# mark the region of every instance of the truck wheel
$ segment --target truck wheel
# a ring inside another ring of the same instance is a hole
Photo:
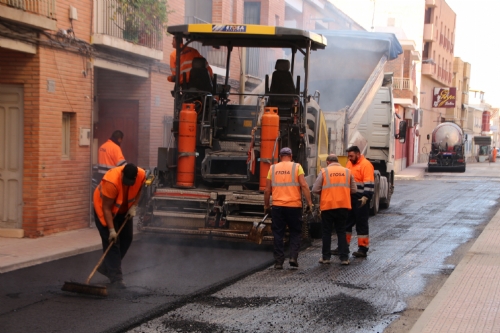
[[[379,190],[380,186],[379,183],[379,179],[377,176],[375,179],[374,193],[372,199],[370,200],[370,204],[373,203],[370,208],[370,215],[373,216],[377,215],[377,214],[379,210],[379,203],[380,199]]]
[[[382,209],[388,209],[390,205],[391,196],[390,192],[389,192],[386,199],[382,199],[380,200],[380,204],[379,208]]]

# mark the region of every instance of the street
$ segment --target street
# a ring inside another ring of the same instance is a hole
[[[272,252],[270,248],[247,244],[196,242],[167,242],[164,238],[144,235],[132,245],[124,264],[125,278],[128,288],[124,291],[112,291],[107,299],[64,293],[60,289],[65,280],[83,282],[99,258],[98,251],[14,271],[0,275],[0,331],[5,332],[287,332],[407,332],[460,259],[463,248],[469,246],[500,207],[498,187],[500,164],[468,164],[465,174],[438,173],[428,174],[420,181],[397,181],[390,208],[370,218],[371,248],[367,259],[352,258],[349,266],[338,266],[338,258],[334,257],[331,265],[319,265],[321,241],[317,240],[299,255],[299,270],[291,270],[286,263],[283,272],[271,268]],[[105,278],[97,274],[92,283],[105,282]],[[356,238],[352,237],[351,252],[356,250]]]
[[[500,168],[495,164],[469,164],[467,172],[463,174],[439,173],[427,174],[423,181],[399,181],[390,208],[370,220],[371,247],[368,259],[358,259],[351,257],[351,265],[344,267],[334,260],[331,265],[322,266],[318,263],[321,243],[317,241],[299,256],[299,271],[287,269],[278,272],[269,267],[211,295],[193,301],[152,321],[143,324],[130,332],[358,332],[407,332],[435,294],[445,278],[450,275],[460,258],[452,255],[460,246],[477,237],[485,225],[500,207],[498,185]],[[355,250],[354,239],[350,252]]]

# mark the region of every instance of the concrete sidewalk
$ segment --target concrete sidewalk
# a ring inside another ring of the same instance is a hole
[[[0,237],[0,274],[11,271],[79,254],[102,249],[102,245],[98,230],[94,227],[58,233],[51,235],[34,239],[28,238],[8,238]],[[137,238],[137,228],[134,227],[135,238]]]
[[[400,171],[395,172],[395,180],[421,180],[424,178],[425,170],[427,167],[427,163],[417,163],[419,164],[414,164]]]
[[[409,333],[432,332],[500,332],[500,209],[488,224],[467,253],[457,266],[438,293],[427,307]]]

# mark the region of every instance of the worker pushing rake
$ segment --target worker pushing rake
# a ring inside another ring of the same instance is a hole
[[[75,282],[67,282],[63,285],[62,290],[72,292],[100,296],[107,296],[107,287],[98,285],[90,285],[90,281],[96,271],[109,278],[112,287],[121,289],[125,288],[121,266],[121,262],[132,242],[133,236],[133,224],[132,220],[135,215],[141,192],[141,188],[145,182],[145,171],[130,163],[124,166],[113,168],[105,174],[100,184],[96,189],[93,197],[96,226],[101,237],[104,253],[84,284]],[[115,228],[119,228],[117,233]]]

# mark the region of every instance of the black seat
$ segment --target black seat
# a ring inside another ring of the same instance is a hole
[[[296,94],[295,86],[293,80],[292,76],[290,72],[290,64],[289,60],[285,59],[277,59],[275,67],[275,71],[273,72],[272,79],[269,91],[270,94]],[[270,106],[274,106],[281,107],[279,106],[292,107],[294,100],[294,96],[270,96],[268,104]]]
[[[207,92],[213,92],[212,80],[210,76],[209,72],[207,68],[207,63],[206,59],[202,57],[198,57],[193,59],[192,63],[192,67],[190,71],[189,88],[191,90],[195,90]]]

